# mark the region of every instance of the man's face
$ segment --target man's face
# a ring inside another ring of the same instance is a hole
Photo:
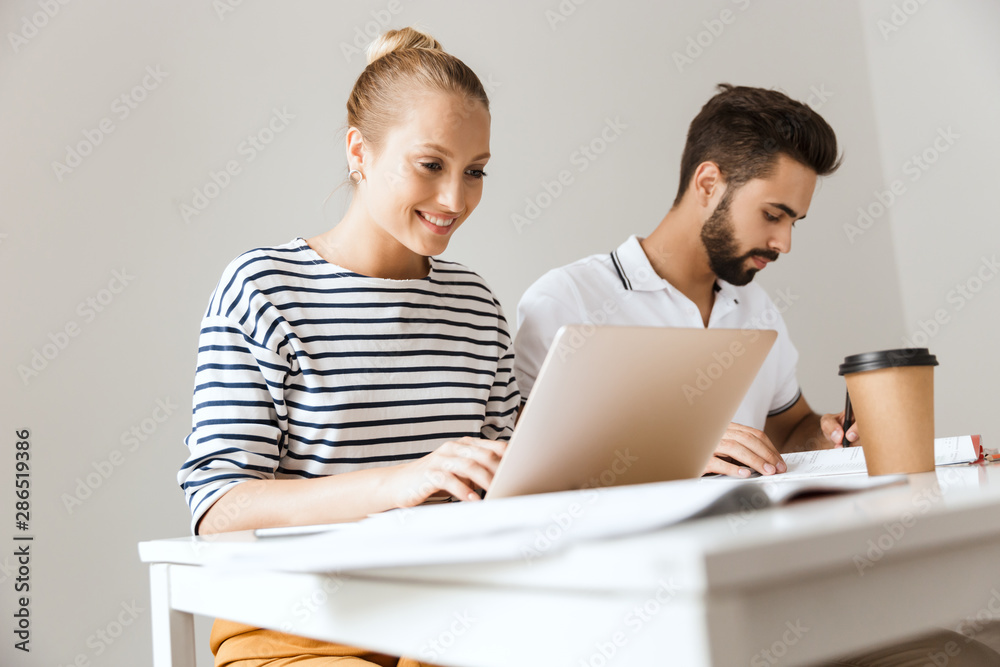
[[[791,231],[796,221],[805,217],[815,188],[816,174],[813,170],[786,156],[780,154],[769,177],[749,181],[734,191],[727,189],[711,215],[702,228],[701,237],[712,270],[718,278],[737,286],[747,285],[757,272],[791,248]]]

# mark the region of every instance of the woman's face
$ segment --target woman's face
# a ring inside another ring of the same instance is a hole
[[[386,135],[378,152],[373,155],[370,147],[364,149],[361,168],[366,177],[357,190],[368,216],[375,224],[377,230],[414,253],[423,256],[435,256],[445,250],[452,235],[477,206],[482,196],[484,169],[489,157],[490,115],[481,102],[453,94],[425,93],[414,98],[409,110]]]

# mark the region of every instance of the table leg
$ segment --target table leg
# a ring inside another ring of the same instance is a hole
[[[192,614],[175,610],[171,606],[170,575],[170,564],[159,563],[150,565],[153,660],[154,667],[196,667],[194,631],[194,620]]]

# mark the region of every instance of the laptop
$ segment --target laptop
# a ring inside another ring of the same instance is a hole
[[[763,363],[778,334],[774,330],[694,329],[659,327],[598,326],[585,324],[562,326],[553,341],[485,498],[489,499],[577,489],[675,480],[700,476]]]

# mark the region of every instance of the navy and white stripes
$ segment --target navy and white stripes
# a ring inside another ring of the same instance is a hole
[[[502,310],[484,280],[464,266],[431,258],[431,272],[425,279],[397,281],[360,276],[327,263],[300,238],[282,246],[251,251],[236,259],[227,269],[211,299],[201,330],[195,383],[192,433],[186,439],[190,455],[178,475],[193,515],[192,528],[212,503],[234,484],[251,479],[318,477],[402,462],[426,455],[446,440],[466,436],[507,439],[512,432],[520,397],[513,375],[513,346]]]

